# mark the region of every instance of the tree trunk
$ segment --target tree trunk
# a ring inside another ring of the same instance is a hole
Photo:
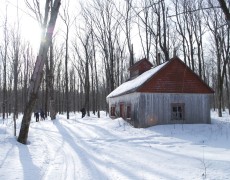
[[[65,44],[66,45],[65,64],[65,98],[66,96],[65,102],[67,115],[67,119],[69,119],[69,89],[68,85],[69,87],[68,72],[68,46],[69,32],[69,28],[70,27],[66,26],[67,28]]]
[[[18,63],[19,57],[18,59],[19,50],[18,43],[20,42],[16,42],[15,54],[14,57],[15,55],[14,60],[14,114],[13,112],[14,116],[13,114],[14,126],[14,136],[16,136],[16,120],[18,117]]]
[[[45,80],[44,84],[45,82],[45,98],[44,98],[45,100],[44,105],[44,109],[45,117],[49,116],[48,115],[49,107],[48,109],[49,97],[49,86],[48,88],[49,80],[49,67],[48,62],[48,58],[47,56],[46,65],[46,69]]]
[[[89,93],[90,89],[89,74],[89,58],[87,52],[86,53],[86,58],[85,71],[86,75],[85,80],[85,106],[87,113],[88,116],[90,116],[89,109]]]
[[[8,48],[9,41],[8,37],[7,22],[7,15],[5,20],[4,27],[4,56],[2,53],[3,61],[3,103],[2,107],[3,113],[3,123],[7,113],[6,111],[7,105],[7,93],[6,76],[7,76],[6,71],[7,56]]]
[[[37,94],[31,93],[30,96],[29,100],[26,104],[26,107],[25,108],[23,117],[20,131],[18,139],[18,143],[19,142],[23,144],[27,144],[27,141],[29,129],[32,113],[37,97]]]
[[[54,93],[54,77],[53,64],[54,66],[53,62],[54,64],[53,59],[53,45],[51,40],[50,49],[50,66],[48,80],[48,82],[49,80],[48,85],[50,96],[50,102],[49,100],[50,104],[49,108],[50,110],[50,114],[51,120],[57,119],[56,118],[56,110],[55,106]]]
[[[225,15],[225,16],[228,26],[230,26],[230,13],[225,1],[226,0],[218,0],[221,8],[223,12]]]
[[[32,112],[38,95],[38,91],[40,86],[43,75],[43,69],[46,59],[48,50],[51,42],[54,29],[56,22],[61,0],[55,0],[54,4],[52,8],[49,24],[47,28],[47,31],[43,41],[41,42],[40,47],[39,54],[37,58],[34,70],[32,76],[29,89],[29,95],[24,112],[20,131],[18,139],[18,142],[25,144],[27,143],[27,141]]]

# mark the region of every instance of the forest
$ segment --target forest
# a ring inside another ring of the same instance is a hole
[[[99,115],[100,110],[107,110],[106,96],[113,90],[129,78],[129,69],[130,65],[145,57],[156,66],[158,58],[162,63],[177,55],[215,91],[213,98],[212,107],[217,108],[220,116],[225,108],[230,108],[230,98],[229,85],[230,71],[229,54],[230,48],[229,43],[230,39],[228,2],[223,0],[192,0],[100,0],[80,1],[75,2],[66,0],[59,1],[60,7],[57,11],[57,25],[52,27],[52,17],[55,13],[55,4],[58,0],[48,0],[44,1],[36,0],[13,1],[7,0],[3,11],[0,15],[0,115],[3,119],[12,114],[16,120],[19,113],[23,113],[27,103],[31,85],[38,69],[41,73],[41,78],[35,85],[38,90],[38,95],[31,111],[43,109],[47,116],[52,111],[62,114],[66,112],[68,120],[69,112],[75,112],[85,107],[89,116],[91,112]],[[41,28],[41,34],[33,34],[41,37],[40,51],[35,50],[30,42],[22,36],[20,15],[21,13],[32,18]],[[9,21],[13,16],[7,11],[8,7],[12,7],[17,12],[13,22]],[[42,56],[38,56],[45,42],[48,42]],[[52,36],[48,36],[50,31],[54,31]],[[23,2],[26,8],[20,7]],[[39,62],[44,62],[39,67]],[[38,59],[42,57],[43,61]]]

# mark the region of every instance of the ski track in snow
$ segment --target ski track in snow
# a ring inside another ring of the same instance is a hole
[[[98,177],[98,175],[96,171],[95,172],[96,167],[92,164],[90,163],[88,158],[85,156],[88,155],[86,150],[82,148],[82,142],[80,141],[75,137],[76,135],[72,129],[74,126],[67,129],[68,122],[60,120],[61,121],[54,121],[54,125],[58,131],[57,135],[59,133],[64,136],[62,137],[48,138],[46,143],[47,147],[50,143],[53,146],[49,147],[52,151],[56,149],[57,149],[54,156],[51,160],[50,158],[50,163],[45,171],[43,178],[48,180],[49,179],[93,179],[93,177]],[[82,128],[85,128],[83,127],[74,130],[77,132]],[[47,135],[45,135],[45,137],[50,137]],[[62,138],[65,137],[66,139],[65,140]],[[76,166],[78,165],[83,165],[81,166]]]
[[[38,123],[31,123],[29,138],[30,144],[25,146],[15,142],[15,139],[9,137],[5,129],[0,129],[0,145],[4,143],[7,147],[6,152],[0,151],[0,180],[24,179],[28,180],[32,179],[53,180],[114,180],[131,180],[174,179],[203,179],[204,169],[204,165],[207,166],[207,179],[230,179],[230,139],[230,123],[227,121],[222,122],[217,118],[213,118],[214,124],[210,125],[173,125],[157,126],[145,129],[137,129],[133,128],[120,119],[112,120],[105,116],[99,119],[95,117],[88,117],[81,119],[79,114],[70,116],[72,117],[68,121],[64,115],[59,115],[56,121],[42,121]],[[3,133],[7,134],[2,138]],[[6,168],[14,166],[12,169]]]

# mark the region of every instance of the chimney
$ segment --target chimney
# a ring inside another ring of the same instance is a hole
[[[161,64],[161,59],[160,61],[161,54],[159,53],[157,53],[157,57],[156,60],[157,66]]]
[[[177,56],[177,52],[176,48],[174,48],[173,53],[173,57],[176,57]]]
[[[134,58],[133,49],[133,45],[132,43],[131,48],[130,61],[130,67],[133,66],[134,62]]]

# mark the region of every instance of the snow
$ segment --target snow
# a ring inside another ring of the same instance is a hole
[[[161,125],[143,129],[136,129],[132,127],[120,118],[113,120],[108,117],[103,111],[100,119],[95,116],[81,118],[81,114],[71,114],[68,121],[65,115],[58,115],[55,121],[48,120],[37,122],[33,118],[30,127],[28,140],[30,144],[26,145],[18,143],[13,135],[13,123],[11,117],[3,122],[0,118],[0,180],[7,180],[23,179],[28,180],[32,179],[53,180],[96,180],[126,180],[130,179],[134,180],[171,179],[226,179],[230,179],[230,116],[225,112],[222,118],[217,117],[217,112],[211,111],[212,124],[174,125]],[[17,132],[19,132],[21,115],[17,123]]]
[[[147,71],[140,75],[134,79],[126,82],[122,84],[109,94],[107,97],[108,98],[122,94],[126,92],[130,91],[139,87],[155,74],[163,67],[170,61],[168,61]]]

